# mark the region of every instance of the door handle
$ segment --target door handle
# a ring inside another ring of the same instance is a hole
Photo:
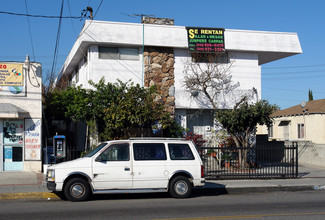
[[[125,167],[127,168],[123,169],[126,171],[130,171],[130,168]]]

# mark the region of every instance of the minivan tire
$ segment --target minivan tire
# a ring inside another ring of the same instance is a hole
[[[66,198],[70,201],[74,202],[87,200],[90,195],[90,187],[87,181],[81,178],[73,178],[67,182],[64,188],[64,194]]]
[[[192,189],[193,186],[192,185],[188,178],[187,178],[183,176],[179,176],[175,177],[170,181],[169,190],[170,195],[175,198],[187,198],[190,196]]]

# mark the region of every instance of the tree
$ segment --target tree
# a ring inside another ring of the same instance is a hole
[[[239,153],[239,164],[244,167],[246,162],[248,149],[253,146],[250,140],[251,135],[255,133],[256,127],[259,123],[259,125],[265,125],[270,126],[273,121],[270,115],[279,108],[275,105],[271,105],[265,100],[261,100],[253,104],[249,104],[246,100],[231,110],[220,110],[216,112],[216,117],[219,123],[221,123],[228,133],[231,136],[235,143]]]
[[[119,81],[116,85],[116,88],[118,92],[114,98],[108,106],[107,104],[103,110],[105,126],[104,136],[115,139],[124,137],[128,137],[136,135],[136,133],[143,132],[143,129],[147,129],[151,130],[152,124],[162,119],[162,114],[164,114],[164,106],[154,101],[156,94],[156,87],[151,87],[146,89],[137,85],[130,84]]]
[[[185,69],[184,67],[185,79],[184,84],[186,89],[190,91],[194,91],[203,93],[204,95],[215,110],[218,109],[218,105],[223,100],[219,99],[224,95],[229,93],[239,87],[239,82],[235,83],[232,80],[231,70],[233,63],[231,62],[224,62],[226,58],[221,55],[217,54],[199,54],[193,54],[194,62],[191,60],[185,61]],[[224,102],[222,105],[225,106]]]
[[[313,100],[313,95],[312,90],[309,89],[308,96],[308,100],[311,101]]]
[[[64,117],[66,121],[86,121],[91,133],[98,132],[100,140],[106,140],[124,138],[143,134],[144,130],[151,131],[153,123],[161,125],[161,129],[169,132],[164,132],[165,137],[167,135],[171,137],[180,136],[182,131],[175,121],[171,118],[169,113],[165,109],[163,105],[155,102],[154,99],[157,92],[155,87],[145,88],[133,84],[129,82],[105,83],[104,79],[100,79],[99,83],[89,82],[95,88],[91,89],[85,89],[80,86],[76,87],[72,86],[60,91],[56,90],[50,93],[46,102],[46,107],[50,114],[56,114]]]

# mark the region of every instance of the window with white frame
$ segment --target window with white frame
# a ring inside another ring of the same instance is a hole
[[[298,124],[298,139],[305,138],[305,131],[304,124],[300,123],[302,124]]]
[[[105,47],[99,46],[99,59],[107,59],[126,60],[139,60],[139,49],[137,48],[133,48],[115,47]]]

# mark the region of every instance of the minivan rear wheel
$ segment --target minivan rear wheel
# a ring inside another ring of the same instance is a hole
[[[73,201],[71,202],[82,201],[87,200],[90,195],[90,187],[87,181],[81,178],[74,178],[70,180],[69,180],[65,186],[64,189],[64,194],[68,200]]]
[[[170,195],[175,198],[186,198],[190,196],[192,189],[192,185],[188,178],[187,178],[183,176],[177,176],[170,181],[169,190]]]

